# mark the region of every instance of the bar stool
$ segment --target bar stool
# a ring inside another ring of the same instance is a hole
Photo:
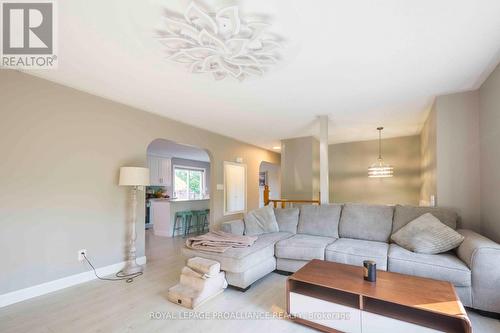
[[[198,210],[194,210],[192,211],[193,217],[195,222],[193,226],[192,224],[191,227],[194,227],[196,229],[196,233],[199,234],[200,229],[199,225],[201,217],[200,213],[202,212]]]
[[[177,230],[182,230],[185,237],[185,234],[186,236],[189,229],[193,215],[191,211],[181,211],[175,213],[174,224],[172,235],[172,237],[174,237]]]
[[[203,223],[201,229],[203,233],[205,229],[206,228],[208,232],[209,228],[209,219],[210,209],[205,209],[205,215]]]
[[[205,210],[194,210],[192,211],[194,223],[191,224],[189,228],[193,228],[192,227],[196,228],[197,235],[198,234],[200,234],[203,230],[204,224],[207,219],[206,212]]]
[[[189,234],[191,229],[193,228],[195,229],[197,234],[201,233],[200,232],[199,224],[202,219],[202,213],[205,211],[193,210],[192,211],[188,211],[191,213],[190,218],[188,221],[187,226],[185,230],[185,235]]]
[[[197,218],[198,229],[198,233],[203,233],[208,226],[209,218],[208,220],[209,209],[203,209],[205,210],[200,210],[196,212]]]

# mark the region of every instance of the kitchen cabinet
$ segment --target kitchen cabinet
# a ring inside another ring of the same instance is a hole
[[[171,186],[172,182],[171,165],[171,159],[167,158],[150,155],[148,155],[148,165],[150,172],[150,185],[157,186]]]

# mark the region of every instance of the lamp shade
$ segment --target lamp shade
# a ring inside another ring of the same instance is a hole
[[[148,186],[150,183],[150,174],[148,168],[138,167],[120,167],[119,186]]]

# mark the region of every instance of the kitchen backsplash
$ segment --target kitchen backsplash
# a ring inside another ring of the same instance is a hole
[[[170,198],[171,196],[171,192],[168,186],[147,186],[146,189],[146,197],[147,199],[156,197],[156,193],[161,192],[166,193]]]

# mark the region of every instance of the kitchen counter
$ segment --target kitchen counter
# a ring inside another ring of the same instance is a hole
[[[163,202],[168,202],[172,203],[181,202],[191,202],[202,201],[206,201],[210,200],[209,198],[199,199],[180,199],[162,198],[153,198],[155,199],[150,199],[150,201]]]
[[[172,237],[172,235],[174,224],[175,214],[180,211],[201,210],[209,209],[209,199],[196,199],[192,200],[180,199],[150,199],[151,207],[151,219],[153,223],[154,234],[158,236]],[[180,236],[180,230],[175,234]]]
[[[206,201],[210,200],[209,198],[206,198],[202,199],[170,199],[170,202],[191,202],[202,201]]]

